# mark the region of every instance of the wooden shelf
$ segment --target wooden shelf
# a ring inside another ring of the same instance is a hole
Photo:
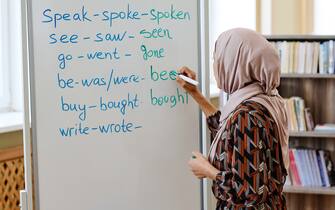
[[[281,74],[281,78],[301,78],[318,79],[335,79],[335,75],[331,74]]]
[[[318,35],[272,35],[270,36],[268,35],[263,36],[268,40],[271,41],[322,41],[335,40],[335,36],[321,35],[322,36]]]
[[[290,132],[289,135],[291,137],[296,137],[313,138],[334,138],[335,140],[335,132],[329,132],[313,131],[306,131],[304,132]]]
[[[293,193],[306,194],[331,195],[335,195],[335,187],[312,187],[294,186],[284,186],[284,190],[282,190],[286,193]]]

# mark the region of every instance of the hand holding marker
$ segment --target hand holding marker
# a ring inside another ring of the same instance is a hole
[[[200,93],[198,89],[199,82],[196,81],[196,73],[187,67],[182,67],[177,74],[177,72],[175,72],[176,78],[176,80],[180,87],[182,87],[185,91],[191,95],[193,95],[199,93]]]
[[[178,76],[182,79],[190,84],[195,85],[193,86],[198,86],[199,82],[188,77],[181,73],[177,73]]]

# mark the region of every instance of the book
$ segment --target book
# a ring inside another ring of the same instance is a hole
[[[314,129],[314,121],[311,113],[310,108],[305,108],[304,111],[305,118],[306,124],[306,130],[309,131],[313,131]]]
[[[329,41],[323,43],[324,45],[324,49],[323,47],[324,52],[323,65],[324,70],[323,74],[328,74],[329,64]]]
[[[301,186],[308,186],[308,182],[306,174],[306,168],[302,157],[302,153],[301,150],[294,150],[294,157],[295,157],[298,170],[300,177],[301,182]]]
[[[323,187],[327,187],[327,183],[326,178],[327,174],[325,172],[323,166],[324,168],[322,161],[320,153],[320,151],[316,151],[316,154],[318,163],[318,167],[320,171],[320,175],[322,184]]]
[[[321,74],[325,74],[325,46],[323,42],[321,45],[320,43],[319,58],[319,73]]]
[[[305,65],[303,73],[310,74],[312,74],[313,62],[313,56],[314,50],[313,48],[314,46],[312,42],[307,42],[306,45],[306,50],[305,61]]]
[[[316,131],[325,132],[335,132],[335,124],[326,123],[328,124],[324,124],[320,125],[321,124],[316,125],[314,130]]]
[[[323,150],[319,150],[318,152],[321,160],[322,168],[322,172],[325,178],[325,185],[326,187],[330,187],[329,177],[328,176],[328,172],[326,166],[325,158],[325,154]]]
[[[294,131],[298,131],[297,115],[296,114],[294,102],[295,104],[295,98],[293,97],[286,100],[287,104],[286,107],[287,107],[289,130]]]
[[[299,51],[299,42],[294,42],[294,59],[293,63],[294,63],[292,71],[293,74],[297,72],[298,68]]]
[[[289,152],[290,164],[290,168],[292,183],[295,186],[301,186],[301,182],[299,173],[297,167],[295,158],[294,153],[295,149],[290,149]]]
[[[311,156],[312,154],[313,166],[314,170],[313,170],[315,173],[315,175],[317,179],[317,186],[323,186],[321,178],[320,169],[318,163],[317,157],[316,150],[310,150]]]
[[[310,164],[311,162],[310,160],[306,149],[299,150],[300,154],[301,152],[303,168],[304,172],[303,176],[307,177],[306,178],[306,182],[307,186],[313,186],[314,184],[314,179],[312,169]]]
[[[301,42],[299,45],[299,51],[298,64],[298,68],[296,73],[301,74],[305,73],[306,71],[305,66],[306,68],[305,64],[306,56],[306,50],[307,42]]]
[[[298,97],[292,97],[291,100],[293,100],[293,107],[294,107],[292,111],[294,113],[295,117],[293,115],[293,123],[297,125],[294,125],[294,130],[297,131],[306,131],[306,127],[305,118],[304,110],[305,108],[304,101],[302,98]]]
[[[313,52],[314,50],[313,55],[312,74],[317,74],[318,72],[318,63],[319,53],[320,43],[318,42],[314,42],[313,45]]]
[[[308,158],[310,169],[312,170],[310,170],[313,182],[312,180],[312,186],[321,186],[321,182],[320,184],[318,175],[317,171],[320,170],[316,167],[313,154],[313,150],[309,149],[305,151],[307,152],[307,153],[309,160]]]
[[[289,62],[288,73],[292,74],[294,71],[293,67],[294,65],[294,42],[290,43],[289,44]]]
[[[334,74],[334,66],[335,68],[334,63],[334,42],[335,41],[331,40],[327,43],[329,44],[328,48],[329,47],[328,53],[329,57],[328,62],[329,60],[328,67],[328,74]]]

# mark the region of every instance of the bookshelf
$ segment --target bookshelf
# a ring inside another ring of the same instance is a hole
[[[279,89],[280,94],[285,98],[296,96],[303,98],[305,101],[305,105],[311,109],[311,113],[316,124],[331,123],[335,123],[335,74],[318,74],[286,73],[281,75],[281,85]],[[335,204],[335,187],[313,187],[291,186],[285,186],[284,191],[286,194],[288,208],[289,210],[300,209],[327,209],[334,208]],[[331,159],[335,162],[335,132],[326,132],[306,131],[304,132],[290,132],[290,147],[295,148],[303,147],[328,150],[331,152]],[[325,42],[331,40],[335,40],[335,36],[294,35],[276,35],[274,36],[264,36],[268,41],[275,42],[281,41],[294,42]]]
[[[327,188],[323,187],[309,187],[291,186],[285,186],[284,188],[284,192],[289,193],[306,194],[324,195],[335,195],[335,187],[331,187]]]
[[[302,78],[319,79],[335,79],[335,75],[319,74],[283,74],[282,73],[281,78],[285,79],[283,78]]]
[[[302,137],[307,138],[327,138],[334,139],[335,141],[335,132],[321,132],[311,131],[297,132],[293,132],[293,131],[289,133],[290,137],[299,137],[304,138]]]

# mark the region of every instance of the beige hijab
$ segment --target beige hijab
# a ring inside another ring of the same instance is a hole
[[[214,55],[214,72],[217,82],[219,88],[230,95],[227,104],[222,108],[221,126],[217,136],[212,144],[210,154],[211,159],[214,157],[218,140],[225,128],[227,118],[235,109],[240,104],[245,100],[249,100],[257,102],[263,105],[271,114],[278,128],[280,145],[281,145],[283,160],[286,170],[289,166],[288,143],[288,128],[286,111],[283,100],[276,89],[280,83],[280,62],[277,52],[274,48],[264,37],[257,33],[247,29],[237,28],[225,32],[221,34],[216,43]]]

